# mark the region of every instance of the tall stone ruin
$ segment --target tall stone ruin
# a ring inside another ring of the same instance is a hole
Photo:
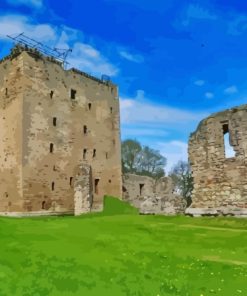
[[[189,158],[192,170],[194,182],[194,188],[192,196],[192,204],[185,212],[194,216],[207,215],[226,215],[247,216],[247,105],[243,105],[238,107],[226,110],[222,112],[216,113],[201,121],[196,131],[191,134],[189,142]],[[227,154],[231,149],[231,155]]]
[[[0,61],[0,208],[0,215],[63,214],[78,214],[89,211],[100,211],[103,207],[103,195],[109,195],[121,197],[122,190],[120,136],[118,87],[112,83],[101,80],[75,69],[65,70],[60,63],[51,57],[43,55],[35,50],[25,47],[18,46],[13,49],[11,54]]]

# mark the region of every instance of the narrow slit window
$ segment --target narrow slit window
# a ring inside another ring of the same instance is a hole
[[[71,90],[71,99],[76,99],[76,90],[72,89]]]
[[[93,158],[97,157],[96,156],[96,149],[93,149]]]
[[[86,159],[87,149],[83,149],[83,159],[85,160]]]
[[[55,182],[52,182],[52,187],[51,185],[52,191],[54,191],[55,187]]]
[[[139,184],[139,190],[140,196],[142,196],[144,187],[144,184]]]
[[[42,209],[45,209],[45,205],[46,203],[44,200],[42,203]]]
[[[88,109],[91,110],[91,108],[92,104],[90,103],[88,103]]]
[[[106,152],[105,155],[106,155],[106,159],[108,159],[108,152]]]
[[[57,122],[57,118],[55,117],[53,117],[53,126],[56,126]]]
[[[94,186],[95,184],[95,194],[98,194],[99,190],[98,191],[99,187],[98,189],[99,185],[99,179],[95,179]]]
[[[113,111],[113,108],[111,106],[110,108],[110,113],[114,112]]]
[[[224,144],[224,146],[225,158],[228,158],[235,157],[235,153],[236,154],[234,150],[232,145],[231,145],[229,129],[229,125],[228,124],[224,124],[223,127]]]
[[[8,96],[8,88],[6,88],[5,91],[5,95]]]
[[[83,128],[84,135],[87,134],[87,126],[85,124]]]
[[[53,153],[54,147],[53,143],[50,143],[50,153]]]
[[[50,93],[50,97],[52,100],[54,92],[55,91],[51,91]]]
[[[54,164],[53,169],[53,171],[56,171],[56,166]]]
[[[73,178],[74,177],[70,177],[70,186],[72,186]]]

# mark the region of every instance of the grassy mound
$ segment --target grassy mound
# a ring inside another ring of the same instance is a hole
[[[104,209],[102,214],[105,215],[123,215],[121,214],[135,215],[139,213],[138,209],[135,208],[128,203],[120,200],[114,197],[109,196],[105,196],[104,199]]]

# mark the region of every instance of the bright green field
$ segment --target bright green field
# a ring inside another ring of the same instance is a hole
[[[0,218],[0,296],[8,295],[15,296],[62,295],[99,296],[104,295],[109,296],[128,295],[143,296],[172,295],[191,296],[225,295],[223,296],[247,295],[247,220],[228,218],[204,218],[149,216],[137,215],[135,210],[117,200],[108,197],[105,202],[105,213],[87,215],[79,217],[19,218]]]

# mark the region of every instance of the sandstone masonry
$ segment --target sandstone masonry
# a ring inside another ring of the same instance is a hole
[[[101,80],[75,69],[65,71],[58,61],[27,48],[15,47],[10,55],[0,61],[0,185],[0,214],[12,215],[81,213],[91,211],[101,211],[103,206],[103,198],[104,194],[121,197],[122,192],[121,163],[118,90],[116,85]]]
[[[223,111],[212,115],[202,121],[195,132],[190,136],[189,145],[189,157],[194,179],[194,188],[192,198],[192,205],[185,212],[193,215],[216,215],[220,214],[227,215],[235,215],[240,216],[247,215],[247,105],[243,105],[238,107]],[[232,157],[227,157],[227,153],[230,148],[234,151]],[[227,140],[227,134],[230,141]]]
[[[145,214],[166,214],[171,215],[180,213],[184,213],[186,205],[185,201],[182,197],[178,195],[173,193],[174,187],[173,180],[169,177],[163,177],[158,180],[154,180],[154,179],[150,177],[131,174],[125,174],[123,177],[123,200],[127,201],[137,208],[138,208],[140,213]]]

